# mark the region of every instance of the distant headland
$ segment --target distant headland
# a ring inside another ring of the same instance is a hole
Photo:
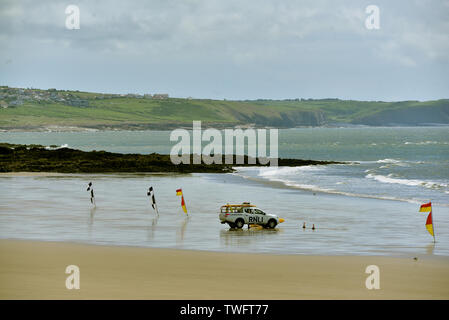
[[[143,130],[147,129],[166,130],[188,126],[195,120],[201,120],[205,127],[225,128],[234,127],[265,127],[288,128],[307,126],[350,126],[354,125],[387,126],[449,125],[449,99],[430,101],[405,101],[397,102],[363,101],[332,99],[301,99],[269,100],[265,99],[253,100],[220,100],[185,98],[171,98],[167,93],[143,94],[110,94],[50,89],[46,90],[27,88],[29,89],[0,86],[0,131],[45,131],[51,128],[55,131],[76,130]]]

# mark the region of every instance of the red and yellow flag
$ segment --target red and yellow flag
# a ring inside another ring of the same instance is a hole
[[[426,203],[422,205],[421,206],[419,212],[430,212],[432,211],[431,202],[427,203]]]
[[[181,196],[181,206],[184,212],[188,215],[187,209],[185,203],[183,196],[182,189],[177,189],[176,191],[176,195],[179,196]]]
[[[429,233],[433,236],[435,243],[435,235],[433,222],[432,215],[432,210],[431,201],[420,206],[420,208],[419,212],[429,212],[426,222],[426,228]]]
[[[426,228],[431,235],[434,236],[433,222],[432,217],[432,212],[430,212],[427,218],[426,224]]]

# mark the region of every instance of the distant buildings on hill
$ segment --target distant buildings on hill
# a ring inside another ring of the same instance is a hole
[[[145,94],[144,95],[131,93],[125,94],[99,94],[85,93],[77,91],[71,91],[59,90],[52,88],[45,90],[30,88],[25,89],[21,88],[13,88],[6,86],[0,86],[0,108],[4,108],[21,106],[28,101],[36,103],[57,103],[80,107],[90,107],[89,100],[99,100],[121,98],[150,99],[161,100],[168,99],[169,95],[165,93]]]
[[[127,94],[122,94],[119,96],[123,97],[134,98],[143,99],[141,98],[148,99],[168,99],[169,97],[169,95],[164,93],[156,93],[152,95],[153,94],[146,94],[142,95],[138,94],[129,93]]]
[[[169,95],[167,94],[155,94],[151,97],[154,99],[168,99],[169,97]]]

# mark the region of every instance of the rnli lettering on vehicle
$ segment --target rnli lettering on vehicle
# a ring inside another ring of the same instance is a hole
[[[263,218],[262,217],[252,216],[253,217],[249,217],[249,222],[254,222],[261,223],[263,222]]]

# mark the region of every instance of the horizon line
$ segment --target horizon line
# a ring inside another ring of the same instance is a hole
[[[236,101],[292,101],[299,100],[297,101],[330,100],[350,101],[369,102],[384,102],[388,103],[403,102],[424,102],[444,100],[449,100],[449,97],[441,98],[436,98],[428,100],[411,99],[409,100],[369,100],[347,99],[335,97],[315,98],[296,97],[284,98],[247,98],[243,99],[221,98],[216,98],[194,97],[190,96],[184,97],[170,96],[170,94],[166,92],[156,92],[152,93],[148,92],[144,93],[134,92],[111,92],[89,91],[82,90],[76,89],[59,89],[55,87],[49,87],[45,89],[41,88],[29,87],[18,87],[6,85],[1,84],[0,88],[4,88],[34,90],[38,90],[47,91],[53,89],[57,91],[67,91],[85,93],[96,93],[106,95],[110,94],[111,95],[137,95],[152,94],[150,95],[159,94],[168,94],[168,99],[186,99],[197,100]]]

